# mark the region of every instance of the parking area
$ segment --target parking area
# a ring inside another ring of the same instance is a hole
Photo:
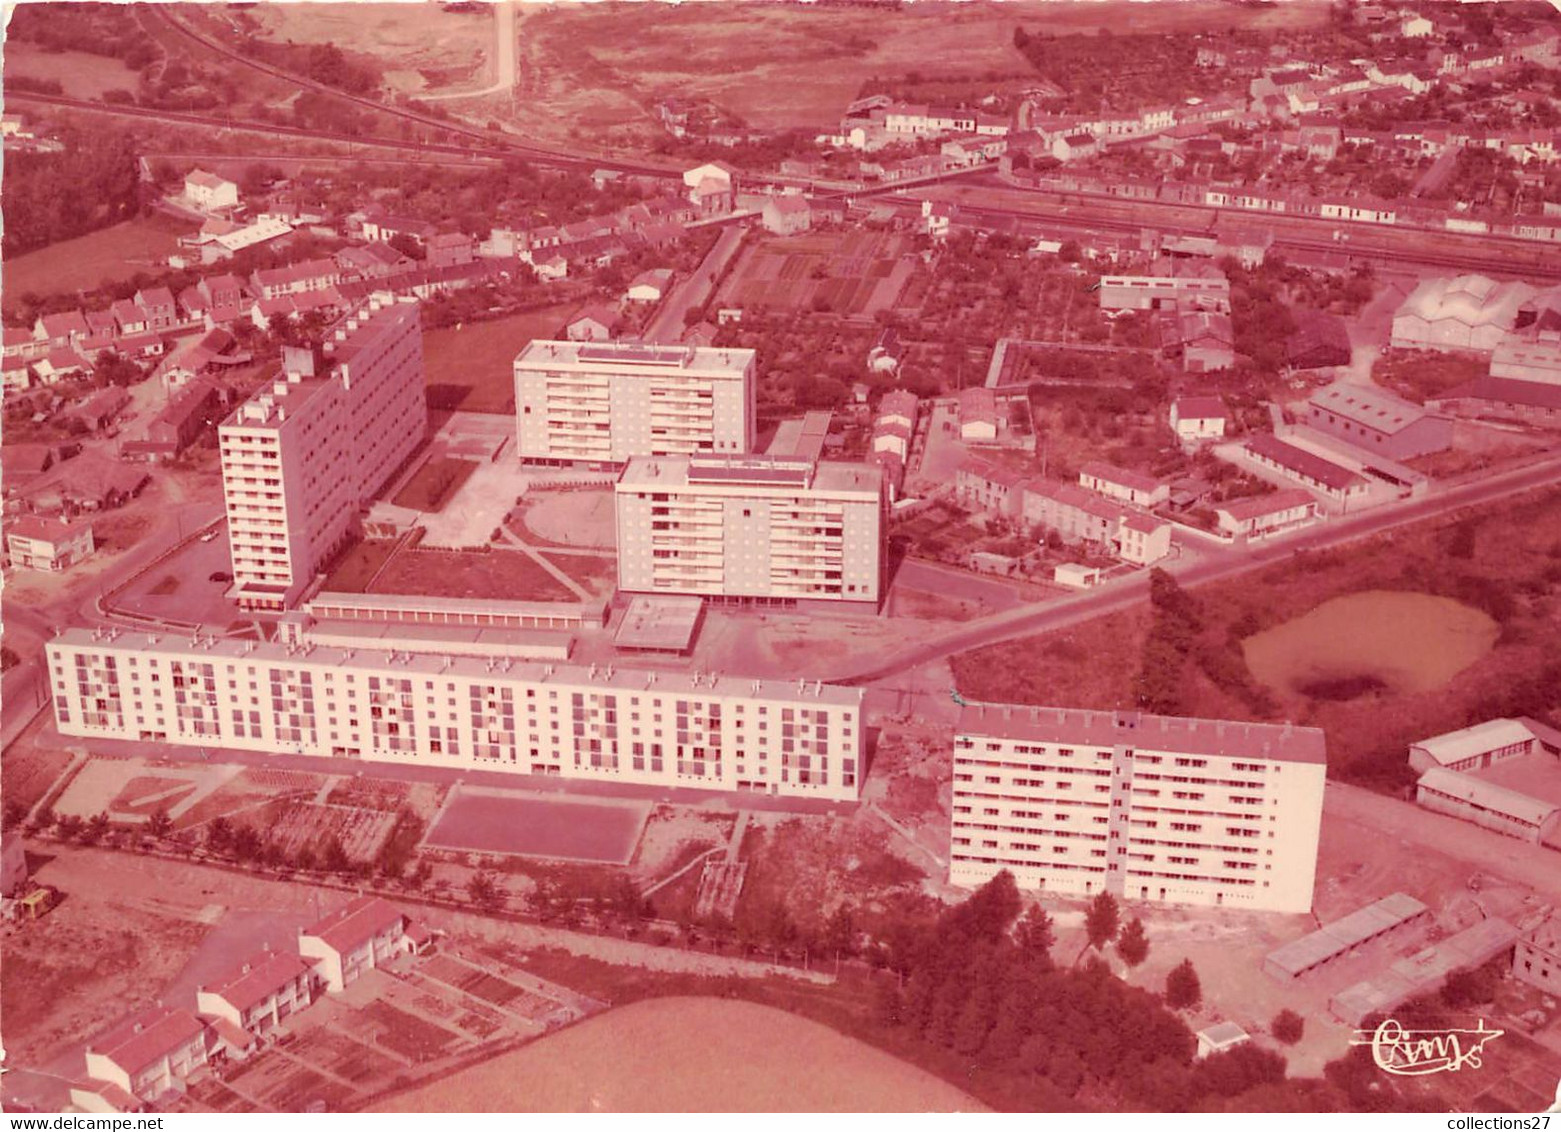
[[[562,860],[617,864],[626,864],[632,857],[651,808],[649,801],[594,800],[590,802],[532,796],[462,785],[453,790],[423,842],[429,848],[531,856]]]

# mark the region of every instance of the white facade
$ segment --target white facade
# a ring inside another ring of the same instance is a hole
[[[294,954],[262,954],[245,963],[215,986],[198,986],[196,996],[196,1009],[202,1015],[222,1019],[257,1037],[268,1034],[290,1015],[309,1006],[315,998],[317,978],[311,965]]]
[[[407,917],[397,908],[380,897],[360,896],[324,920],[299,934],[298,951],[303,958],[312,961],[328,992],[339,994],[369,970],[380,967],[411,946],[406,942]]]
[[[236,184],[218,176],[198,169],[185,176],[185,197],[197,207],[207,211],[236,207],[239,202],[239,190]]]
[[[324,349],[335,370],[321,379],[297,372],[286,374],[239,407],[219,429],[234,581],[230,595],[248,609],[290,608],[326,560],[348,540],[357,514],[421,443],[427,427],[421,336],[416,303],[374,301],[330,329]]]
[[[563,777],[667,787],[753,791],[837,800],[857,798],[862,768],[862,691],[825,685],[461,657],[218,639],[68,629],[47,645],[57,728],[63,734]]]
[[[765,458],[703,459],[653,457],[631,460],[615,488],[620,589],[628,592],[671,593],[786,603],[813,601],[860,603],[876,607],[882,597],[886,499],[882,472],[878,465]]]
[[[1128,899],[1297,913],[1311,909],[1326,768],[1325,740],[1320,729],[1095,711],[971,704],[963,709],[954,742],[951,882],[974,887],[1007,868],[1022,887],[1078,896],[1107,891]]]
[[[518,453],[522,461],[561,464],[621,465],[633,457],[712,454],[735,455],[752,451],[755,434],[755,354],[753,350],[538,340],[530,343],[514,360]]]

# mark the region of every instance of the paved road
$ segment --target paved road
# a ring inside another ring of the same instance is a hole
[[[1531,465],[1437,492],[1424,498],[1387,505],[1358,516],[1345,517],[1280,540],[1201,559],[1182,568],[1170,567],[1185,588],[1235,577],[1287,558],[1301,550],[1318,550],[1348,544],[1405,525],[1461,508],[1496,502],[1513,493],[1561,481],[1561,455],[1552,455]],[[1147,574],[1139,573],[1078,596],[1001,612],[954,629],[891,655],[868,669],[829,675],[827,683],[858,685],[892,677],[958,653],[1015,638],[1049,632],[1134,606],[1148,594]]]
[[[685,326],[685,316],[687,311],[703,304],[711,297],[714,284],[738,248],[745,230],[741,225],[731,225],[726,227],[700,267],[670,295],[646,329],[644,338],[647,342],[669,344],[680,342]]]
[[[893,584],[895,590],[914,590],[956,599],[962,599],[986,603],[997,610],[1006,610],[1020,604],[1022,599],[1013,584],[963,571],[955,570],[930,563],[907,559],[898,569]]]

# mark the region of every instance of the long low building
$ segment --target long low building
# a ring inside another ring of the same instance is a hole
[[[1330,1000],[1329,1008],[1334,1017],[1347,1025],[1358,1026],[1372,1014],[1387,1014],[1408,1001],[1439,989],[1451,973],[1477,967],[1514,948],[1520,934],[1515,926],[1498,918],[1488,918],[1418,953],[1395,962],[1387,971],[1342,990]]]
[[[1482,770],[1502,761],[1541,752],[1561,756],[1561,732],[1527,717],[1488,720],[1469,727],[1435,736],[1410,744],[1408,758],[1411,768],[1423,772],[1436,766],[1456,772]]]
[[[977,886],[1006,869],[1022,887],[1078,896],[1106,891],[1127,899],[1298,913],[1311,911],[1326,765],[1325,734],[1314,728],[1061,708],[971,704],[962,708],[954,742],[950,880],[957,884]]]
[[[1404,460],[1447,450],[1453,443],[1452,422],[1427,412],[1424,408],[1377,388],[1358,384],[1332,385],[1315,393],[1308,403],[1308,423],[1316,429],[1339,438],[1360,449],[1382,455],[1393,460]]]
[[[864,751],[862,690],[804,681],[788,682],[595,666],[557,665],[423,653],[71,628],[46,645],[56,724],[65,735],[497,771],[655,786],[749,791],[851,801],[860,793]]]
[[[1403,893],[1395,893],[1268,953],[1264,959],[1264,972],[1281,981],[1299,978],[1351,954],[1364,945],[1400,932],[1411,926],[1428,923],[1432,919],[1430,910],[1425,904]]]
[[[365,622],[403,625],[458,626],[482,628],[567,630],[604,627],[609,612],[605,601],[565,602],[538,602],[434,596],[323,591],[301,605],[304,612],[320,622]]]
[[[1437,411],[1463,417],[1517,422],[1541,428],[1561,428],[1561,385],[1538,381],[1520,380],[1490,376],[1481,376],[1427,400],[1427,407]]]
[[[1437,767],[1423,771],[1416,784],[1416,802],[1423,808],[1468,822],[1490,830],[1537,844],[1561,831],[1561,805],[1488,782],[1473,775]]]
[[[1213,508],[1221,531],[1232,536],[1253,539],[1274,535],[1308,524],[1316,519],[1318,508],[1316,500],[1304,489],[1294,488],[1263,495],[1224,501]]]
[[[1271,434],[1260,434],[1247,443],[1246,451],[1255,462],[1269,468],[1341,505],[1364,495],[1368,486],[1367,481],[1360,475],[1315,453],[1288,443]]]

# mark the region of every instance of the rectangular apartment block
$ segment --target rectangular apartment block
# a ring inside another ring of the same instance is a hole
[[[305,365],[286,373],[236,409],[220,427],[219,435],[234,582],[228,594],[246,609],[276,611],[291,607],[331,556],[352,537],[359,509],[381,490],[422,441],[428,428],[418,304],[377,296],[328,330],[324,347],[327,372],[315,377]]]
[[[963,707],[954,742],[951,882],[977,886],[1006,868],[1022,887],[1077,896],[1106,891],[1131,900],[1306,913],[1312,901],[1326,769],[1325,736],[1316,728],[1177,718],[1136,713],[987,704]]]
[[[847,802],[858,797],[864,756],[862,690],[821,684],[536,663],[378,649],[348,649],[303,643],[289,644],[72,628],[46,646],[56,723],[62,734],[629,783],[649,786],[751,791]]]
[[[518,455],[524,463],[619,467],[633,457],[745,453],[753,450],[755,437],[755,352],[751,350],[619,343],[534,340],[514,360]]]
[[[615,488],[620,591],[681,594],[791,605],[800,602],[854,603],[876,609],[884,589],[885,492],[882,471],[877,465],[748,456],[727,459],[655,457],[632,459]]]

